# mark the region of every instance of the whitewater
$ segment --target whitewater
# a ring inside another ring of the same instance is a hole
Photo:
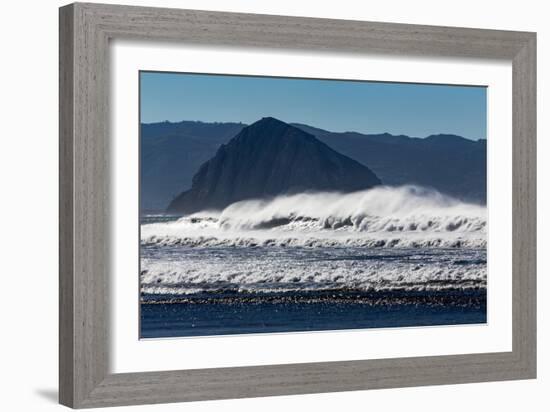
[[[343,246],[382,247],[471,247],[482,248],[486,246],[486,207],[478,205],[463,203],[434,191],[411,186],[398,188],[383,187],[349,194],[327,193],[308,193],[279,197],[269,200],[253,200],[234,203],[222,211],[201,212],[171,222],[144,225],[141,229],[141,240],[142,244],[181,245],[196,247],[221,246],[292,246],[320,247]]]
[[[363,291],[477,289],[486,287],[486,235],[487,219],[485,206],[466,203],[431,190],[414,186],[382,187],[353,193],[304,193],[276,197],[268,200],[248,200],[235,203],[220,211],[206,211],[175,219],[148,217],[141,226],[141,293],[150,296],[177,296],[201,293],[265,293],[338,290],[358,290]]]

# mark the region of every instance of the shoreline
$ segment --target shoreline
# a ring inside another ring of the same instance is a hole
[[[487,324],[486,295],[485,291],[468,292],[469,298],[458,299],[454,296],[444,293],[430,299],[420,296],[378,298],[365,296],[358,298],[351,296],[342,298],[324,297],[312,297],[298,301],[278,296],[255,298],[247,300],[226,297],[206,300],[185,300],[167,301],[140,305],[140,338],[192,337],[267,333],[281,333],[369,329],[374,328],[390,328],[476,324],[483,325]]]
[[[274,292],[259,293],[228,291],[220,293],[210,293],[206,292],[182,296],[166,295],[142,295],[140,299],[140,305],[213,305],[220,304],[227,305],[292,304],[360,304],[374,306],[416,305],[437,306],[474,307],[486,306],[487,294],[486,288],[474,287],[467,289],[426,290],[391,290],[387,291],[341,290]]]

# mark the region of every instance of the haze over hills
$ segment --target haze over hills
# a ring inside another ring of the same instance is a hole
[[[187,214],[202,210],[222,209],[235,202],[248,199],[268,198],[283,194],[292,194],[307,191],[332,191],[351,192],[370,188],[380,184],[380,180],[369,168],[350,158],[337,152],[310,134],[298,128],[271,117],[266,117],[241,130],[237,135],[226,144],[221,145],[214,156],[202,165],[193,178],[192,187],[175,198],[168,207],[170,213]]]
[[[164,211],[172,199],[182,191],[191,187],[191,181],[193,176],[204,162],[214,155],[220,145],[227,142],[243,129],[246,125],[238,123],[208,123],[189,121],[184,121],[177,123],[166,122],[141,125],[141,209],[147,211]]]
[[[486,204],[486,139],[474,141],[459,136],[448,134],[431,135],[425,138],[413,138],[402,135],[398,136],[387,134],[364,134],[353,132],[335,133],[309,127],[305,125],[297,126],[311,133],[337,151],[367,165],[388,185],[416,184],[432,188],[462,200]]]
[[[368,167],[387,185],[416,184],[433,188],[463,200],[486,203],[486,140],[475,141],[452,135],[436,135],[425,138],[417,138],[384,134],[364,134],[353,132],[336,133],[302,124],[292,125],[312,135],[338,152],[351,158]],[[167,206],[177,195],[191,187],[193,176],[202,164],[215,155],[219,147],[238,134],[247,125],[240,123],[208,123],[193,121],[183,121],[178,123],[164,122],[141,125],[141,207],[143,212],[165,210]]]

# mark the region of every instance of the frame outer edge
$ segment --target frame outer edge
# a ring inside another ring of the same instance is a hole
[[[76,76],[74,100],[76,105],[75,118],[75,166],[74,204],[75,221],[75,273],[75,361],[78,368],[75,372],[75,396],[74,407],[85,407],[92,396],[93,391],[102,383],[108,374],[108,354],[110,347],[108,337],[108,308],[110,287],[108,281],[108,270],[111,256],[109,241],[110,232],[109,209],[110,184],[109,177],[109,90],[109,57],[108,38],[101,26],[100,16],[84,4],[75,3],[75,70]]]
[[[514,328],[513,351],[518,353],[520,372],[527,378],[536,378],[537,362],[536,351],[537,347],[536,282],[536,117],[536,33],[530,33],[529,37],[513,59],[513,228],[513,287],[514,291],[513,316]]]
[[[536,268],[534,260],[536,254],[535,155],[536,42],[534,33],[344,21],[280,16],[272,16],[81,3],[76,3],[60,9],[60,350],[60,403],[74,408],[296,394],[531,378],[536,375]],[[109,189],[108,91],[109,69],[108,39],[120,37],[195,41],[214,44],[227,32],[226,44],[268,45],[276,47],[289,36],[288,29],[296,36],[306,33],[293,48],[332,49],[342,47],[350,51],[376,50],[392,53],[434,54],[448,56],[480,56],[513,59],[514,106],[513,122],[514,154],[513,234],[514,238],[513,263],[513,352],[491,354],[473,354],[435,358],[407,358],[311,364],[276,365],[224,369],[124,374],[109,374],[108,366],[109,350],[107,324],[109,289],[107,272],[109,257],[108,203]],[[250,32],[235,30],[241,24],[249,25]],[[294,384],[282,383],[280,376],[289,376]],[[203,24],[210,28],[205,32],[196,29]],[[334,30],[326,32],[326,24]]]
[[[104,380],[108,373],[108,354],[109,348],[107,332],[108,310],[108,295],[107,268],[109,263],[108,198],[109,194],[108,169],[108,106],[102,99],[108,100],[108,42],[104,32],[99,29],[98,22],[85,4],[74,3],[60,8],[60,290],[60,350],[59,354],[60,382],[60,403],[73,408],[86,407],[93,392]]]
[[[91,3],[74,3],[97,17],[97,21],[114,37],[150,40],[180,41],[184,39],[191,44],[239,46],[283,49],[288,48],[305,51],[315,50],[335,53],[364,52],[391,54],[410,54],[420,56],[431,56],[435,55],[451,57],[512,59],[530,34],[526,32],[442,26],[364,21],[358,20],[226,12],[172,8],[164,8]]]
[[[74,8],[72,4],[59,9],[59,176],[59,282],[60,286],[59,299],[59,403],[72,408],[74,400],[74,337],[73,250],[73,220],[74,216],[73,203],[73,186],[74,181],[73,160],[74,118]]]

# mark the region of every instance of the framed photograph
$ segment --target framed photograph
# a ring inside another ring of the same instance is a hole
[[[75,408],[265,396],[535,378],[536,374],[536,155],[536,37],[535,33],[76,3],[60,8],[60,403]]]

